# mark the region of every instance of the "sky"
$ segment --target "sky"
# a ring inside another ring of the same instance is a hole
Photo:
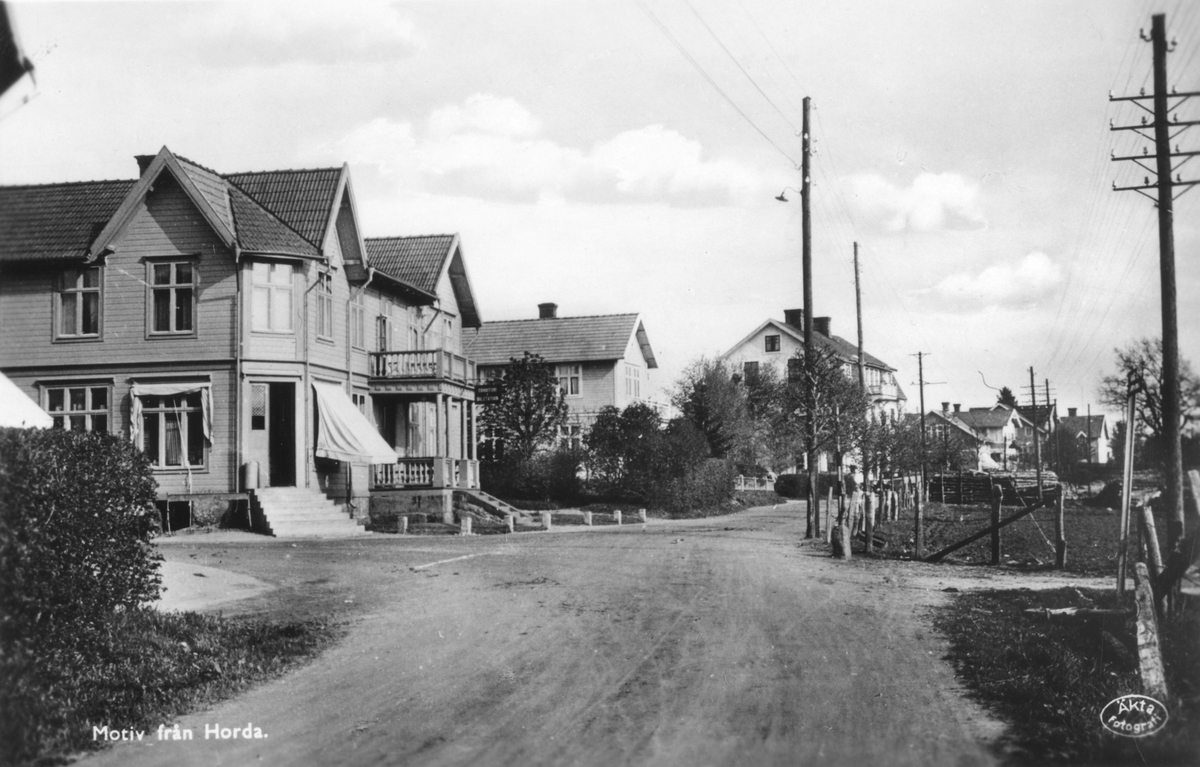
[[[1177,45],[1168,58],[1168,81],[1180,91],[1200,90],[1200,5],[1183,0],[1101,2],[879,2],[767,0],[433,0],[388,2],[17,2],[8,6],[19,41],[36,73],[0,100],[0,184],[46,183],[135,177],[135,157],[164,147],[221,172],[349,165],[365,236],[457,232],[484,322],[537,317],[537,303],[556,302],[561,316],[640,312],[660,366],[653,383],[668,390],[688,363],[725,352],[765,320],[802,305],[800,174],[802,99],[811,98],[813,315],[831,317],[834,334],[856,341],[854,242],[859,248],[865,348],[894,367],[914,413],[918,410],[918,352],[923,353],[926,408],[991,406],[1001,385],[1026,398],[1032,366],[1041,403],[1047,382],[1059,408],[1100,409],[1096,384],[1114,368],[1114,348],[1161,333],[1157,213],[1152,200],[1111,187],[1140,184],[1147,172],[1109,156],[1139,154],[1150,141],[1109,127],[1139,122],[1143,111],[1107,97],[1152,90],[1150,45],[1138,37],[1161,12]],[[1200,365],[1200,191],[1174,203],[1180,354]],[[1174,139],[1183,151],[1200,149],[1199,127]],[[1181,119],[1200,119],[1199,97],[1178,109]],[[1199,160],[1178,169],[1184,179],[1200,179]]]

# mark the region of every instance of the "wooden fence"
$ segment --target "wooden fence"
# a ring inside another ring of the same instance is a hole
[[[928,501],[959,505],[985,505],[991,502],[994,487],[1000,487],[1004,493],[1004,504],[1025,505],[1036,501],[1038,497],[1038,480],[1035,472],[955,472],[930,475]],[[1057,492],[1059,485],[1055,472],[1043,471],[1041,477],[1043,496],[1047,492]]]

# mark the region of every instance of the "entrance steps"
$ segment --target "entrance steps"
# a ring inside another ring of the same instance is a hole
[[[491,513],[502,518],[510,516],[516,516],[518,521],[530,522],[530,513],[519,509],[481,490],[475,489],[455,489],[455,494],[482,507]]]
[[[350,517],[335,503],[322,494],[305,488],[289,487],[271,487],[251,490],[251,517],[253,529],[280,538],[341,538],[364,537],[372,535]]]

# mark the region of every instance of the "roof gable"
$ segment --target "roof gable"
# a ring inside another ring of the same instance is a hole
[[[644,331],[638,313],[612,315],[551,318],[493,322],[484,324],[466,346],[466,353],[480,365],[503,365],[527,352],[539,354],[545,361],[555,363],[599,361],[615,361],[623,358],[631,338]],[[645,345],[638,341],[650,367],[658,367],[647,339]]]
[[[804,333],[788,323],[769,318],[722,355],[722,359],[730,357],[752,339],[769,327],[776,329],[802,344],[804,340]],[[856,346],[837,336],[827,336],[814,331],[813,336],[814,342],[830,350],[845,362],[857,363],[858,351]],[[865,365],[893,372],[893,368],[864,350],[863,359]]]
[[[436,295],[443,280],[449,279],[465,327],[477,328],[482,325],[462,253],[461,242],[457,234],[428,235],[369,238],[364,239],[368,263],[371,267],[396,280],[426,293]]]

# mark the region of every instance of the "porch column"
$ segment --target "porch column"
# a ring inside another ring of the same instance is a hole
[[[467,404],[465,400],[459,400],[460,404],[459,433],[459,453],[458,457],[464,459],[469,458],[469,454],[466,446],[467,438]]]
[[[443,403],[443,395],[435,394],[435,434],[434,457],[440,457],[446,455],[442,446],[444,431],[442,405]]]
[[[477,423],[478,413],[475,401],[470,402],[470,418],[469,455],[470,459],[477,460]]]

